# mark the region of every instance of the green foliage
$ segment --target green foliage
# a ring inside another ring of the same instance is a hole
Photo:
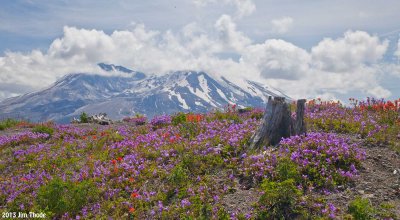
[[[8,128],[10,128],[18,124],[19,121],[18,121],[14,119],[9,118],[0,122],[0,130],[4,130]]]
[[[72,182],[68,181],[64,181],[59,178],[56,178],[39,188],[38,193],[36,200],[37,204],[40,209],[44,210],[54,217],[58,217],[63,214],[67,212],[71,214],[76,214],[84,206],[90,202],[96,200],[99,194],[98,190],[96,186],[93,182],[89,181],[84,181],[77,183]]]
[[[262,111],[258,111],[260,112],[252,112],[250,116],[250,118],[252,118],[258,120],[262,119],[264,115],[264,112]]]
[[[197,195],[198,196],[193,196],[191,200],[192,206],[191,204],[191,209],[195,215],[197,217],[191,219],[211,219],[212,215],[212,209],[213,209],[212,205],[207,202],[206,199],[207,198],[202,199]]]
[[[88,123],[88,116],[86,112],[82,112],[80,116],[80,122],[83,123]]]
[[[396,207],[395,205],[387,202],[383,202],[385,203],[380,204],[377,211],[379,216],[383,219],[396,219],[395,209]]]
[[[172,183],[176,184],[177,186],[181,186],[185,184],[188,179],[188,177],[187,170],[180,164],[178,164],[172,169],[170,174],[168,178],[168,180]]]
[[[197,136],[201,131],[202,130],[198,128],[200,127],[195,123],[183,123],[179,125],[179,130],[182,137],[188,137],[186,138],[191,139]]]
[[[277,177],[280,181],[284,181],[290,179],[296,180],[296,181],[300,180],[300,173],[298,170],[297,165],[288,158],[282,158],[278,163],[278,164],[276,168],[277,173]]]
[[[182,163],[183,167],[187,168],[190,173],[194,175],[203,175],[208,173],[212,173],[215,169],[221,168],[224,164],[223,160],[220,156],[212,154],[204,155],[198,155],[190,153],[191,154],[185,154],[182,159]]]
[[[172,116],[172,124],[175,126],[179,124],[185,123],[186,121],[186,114],[182,112],[180,112]]]
[[[236,111],[232,111],[222,112],[218,110],[217,110],[206,120],[211,121],[217,120],[221,121],[225,121],[224,120],[228,121],[232,121],[236,123],[238,123],[242,122],[242,120],[239,115]]]
[[[358,197],[357,198],[350,202],[348,206],[348,213],[350,213],[355,220],[364,220],[373,219],[373,216],[375,212],[374,208],[370,205],[370,203],[368,199],[365,199]]]
[[[41,133],[45,133],[49,135],[50,136],[54,133],[54,129],[48,125],[44,124],[42,124],[35,126],[32,130],[32,132]]]
[[[223,220],[229,220],[230,218],[229,213],[228,213],[223,209],[219,209],[218,212],[218,219]]]
[[[261,197],[259,201],[260,206],[265,208],[260,208],[258,215],[258,219],[292,219],[301,212],[297,206],[297,202],[302,194],[297,188],[293,179],[288,179],[282,182],[275,182],[267,180],[264,180],[261,187],[264,193]]]

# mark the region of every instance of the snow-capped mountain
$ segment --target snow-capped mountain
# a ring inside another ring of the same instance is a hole
[[[169,114],[180,111],[189,112],[205,112],[216,108],[220,109],[229,104],[236,104],[240,106],[264,106],[268,96],[286,96],[279,91],[252,81],[245,81],[239,86],[224,78],[213,78],[205,72],[187,71],[181,71],[171,72],[161,76],[150,75],[130,70],[124,67],[100,63],[99,66],[103,71],[124,73],[124,75],[111,74],[110,76],[104,75],[79,73],[67,75],[48,88],[40,91],[5,100],[0,103],[0,117],[21,117],[36,121],[54,120],[58,122],[69,122],[73,116],[77,116],[84,112],[91,114],[105,112],[111,119],[119,119],[136,114],[145,114],[149,117],[161,114]]]

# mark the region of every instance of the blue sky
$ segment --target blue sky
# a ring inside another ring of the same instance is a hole
[[[339,0],[335,1],[319,0],[175,0],[168,1],[162,0],[118,0],[114,1],[102,0],[2,0],[0,10],[0,100],[9,97],[44,88],[64,75],[72,72],[95,71],[96,62],[111,62],[147,72],[159,74],[175,69],[198,69],[238,79],[242,77],[251,78],[282,89],[291,96],[336,98],[373,96],[377,97],[396,98],[400,96],[400,70],[398,62],[400,54],[398,47],[399,38],[400,2],[396,0],[379,1],[367,0]]]

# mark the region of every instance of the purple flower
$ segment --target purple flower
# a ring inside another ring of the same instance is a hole
[[[214,201],[217,202],[219,201],[219,196],[218,195],[214,195],[213,198]]]
[[[181,207],[183,207],[183,208],[191,205],[190,201],[188,199],[185,199],[181,200]]]

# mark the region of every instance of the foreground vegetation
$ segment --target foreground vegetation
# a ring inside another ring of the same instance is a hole
[[[394,210],[400,208],[390,202],[371,205],[367,197],[347,201],[345,209],[327,200],[327,196],[351,188],[367,156],[365,150],[369,146],[381,145],[400,153],[400,132],[399,103],[380,100],[352,101],[352,107],[345,107],[339,103],[314,100],[307,104],[306,119],[309,132],[306,136],[295,136],[282,140],[278,147],[268,147],[253,151],[247,149],[249,140],[263,116],[263,109],[248,109],[239,112],[231,105],[223,112],[211,112],[207,114],[180,113],[170,116],[166,115],[155,117],[150,121],[139,115],[110,126],[68,125],[59,125],[52,123],[36,124],[8,120],[0,124],[6,132],[0,138],[0,211],[5,212],[44,212],[49,218],[61,219],[119,219],[123,218],[136,219],[330,219],[340,218],[353,219],[396,218]],[[239,203],[229,195],[240,195],[244,192],[250,193],[248,199]]]

